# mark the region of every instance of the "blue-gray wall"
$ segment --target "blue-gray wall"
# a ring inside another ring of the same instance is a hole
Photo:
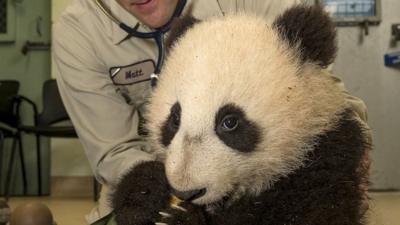
[[[50,55],[49,51],[40,51],[30,52],[25,56],[20,52],[26,41],[49,42],[50,38],[50,0],[23,0],[15,1],[13,0],[9,1],[15,8],[15,28],[16,30],[15,41],[10,43],[0,43],[0,79],[18,79],[21,83],[20,93],[30,98],[36,102],[41,110],[41,88],[44,81],[50,77]],[[28,176],[28,194],[35,194],[37,190],[36,152],[34,138],[30,135],[24,135],[23,137]],[[43,159],[43,172],[44,180],[43,182],[45,194],[49,192],[48,183],[49,179],[49,154],[48,141],[44,140],[42,151]],[[21,180],[19,168],[16,168],[13,178],[13,190],[15,194],[21,194],[20,181]],[[28,123],[32,123],[32,115],[28,107],[23,107],[23,120]],[[9,154],[9,143],[6,144],[6,158]],[[4,167],[0,171],[4,173]]]
[[[371,172],[372,178],[372,187],[376,189],[400,189],[400,99],[400,69],[388,68],[384,66],[383,59],[383,55],[389,52],[400,51],[400,42],[397,43],[397,47],[390,47],[391,29],[391,23],[400,23],[400,0],[382,0],[382,21],[380,25],[370,27],[368,36],[362,37],[362,30],[358,27],[338,28],[339,44],[339,53],[334,66],[334,73],[343,79],[348,90],[353,94],[362,98],[368,106],[369,118],[369,124],[373,130],[374,149],[371,155],[373,163]]]

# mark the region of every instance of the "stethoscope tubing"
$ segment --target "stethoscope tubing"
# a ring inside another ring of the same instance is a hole
[[[158,79],[158,74],[160,74],[161,70],[164,60],[165,56],[164,35],[170,28],[172,23],[173,19],[181,14],[186,3],[186,0],[180,0],[172,18],[168,21],[166,25],[154,31],[148,32],[140,32],[136,30],[136,27],[132,28],[127,25],[114,16],[108,8],[104,4],[101,0],[94,0],[96,4],[101,10],[104,14],[114,22],[119,25],[120,28],[125,31],[128,35],[139,38],[146,39],[154,39],[158,47],[158,53],[157,62],[154,73],[151,77],[151,83],[152,87],[155,87]]]

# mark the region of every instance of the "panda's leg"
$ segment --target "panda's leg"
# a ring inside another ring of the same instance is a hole
[[[151,161],[153,162],[145,162],[138,165],[124,175],[118,184],[112,197],[112,203],[115,214],[115,221],[120,225],[146,225],[153,224],[160,218],[159,211],[167,206],[170,199],[168,182],[165,176],[164,165],[160,162]]]

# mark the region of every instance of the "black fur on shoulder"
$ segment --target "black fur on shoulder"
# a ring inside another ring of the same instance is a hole
[[[292,7],[286,11],[275,20],[273,27],[278,30],[280,36],[288,42],[290,47],[299,48],[301,63],[311,62],[325,68],[335,60],[337,50],[336,31],[335,26],[328,14],[323,9],[321,6],[310,6],[303,4]]]
[[[315,143],[315,150],[309,153],[304,166],[298,170],[274,184],[272,188],[255,197],[245,197],[224,209],[222,209],[210,217],[212,224],[225,225],[352,225],[366,225],[365,216],[368,206],[368,198],[367,194],[369,162],[368,155],[371,146],[367,131],[358,121],[354,119],[350,111],[345,111],[342,116],[336,128],[319,136]]]
[[[142,163],[136,166],[123,176],[115,189],[114,193],[111,197],[112,206],[115,213],[115,221],[120,225],[143,225],[154,224],[160,216],[158,212],[169,205],[170,195],[170,189],[165,174],[164,165],[160,162],[153,161]]]
[[[175,19],[173,23],[168,37],[166,41],[166,46],[167,52],[181,36],[185,34],[186,31],[191,28],[195,24],[201,21],[193,17],[191,12],[191,8],[189,8],[188,13],[182,17],[178,18]]]

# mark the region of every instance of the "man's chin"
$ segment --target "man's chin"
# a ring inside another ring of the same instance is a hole
[[[169,20],[170,18],[164,16],[159,14],[160,13],[154,12],[154,14],[148,15],[147,15],[141,19],[140,18],[141,22],[142,22],[149,27],[154,28],[159,28],[166,24]]]
[[[131,4],[129,9],[132,14],[143,23],[149,27],[153,28],[157,28],[161,27],[169,22],[175,10],[176,5],[166,5],[166,0],[150,0],[149,2],[142,0],[144,1],[138,1],[138,4]]]

